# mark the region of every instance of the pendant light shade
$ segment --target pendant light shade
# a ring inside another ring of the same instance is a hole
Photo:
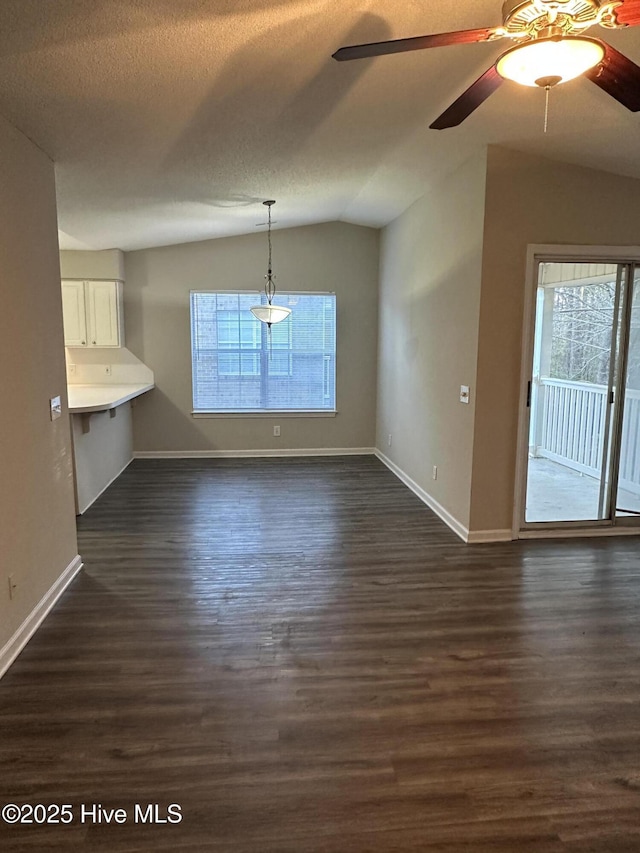
[[[250,309],[255,318],[266,324],[270,328],[272,324],[281,322],[287,318],[291,312],[290,308],[272,304],[276,289],[274,281],[275,277],[272,272],[271,219],[271,207],[275,204],[275,200],[268,200],[262,203],[268,208],[268,245],[269,249],[268,262],[268,270],[265,276],[266,282],[264,290],[267,300],[267,304],[254,305]]]
[[[281,306],[268,304],[266,305],[258,305],[251,307],[251,311],[256,318],[261,321],[270,325],[282,321],[291,313],[291,309]]]
[[[502,77],[526,86],[537,86],[544,87],[566,82],[577,77],[600,62],[604,56],[604,48],[599,41],[585,37],[566,36],[561,38],[556,37],[536,40],[511,48],[499,58],[496,67],[498,72]]]

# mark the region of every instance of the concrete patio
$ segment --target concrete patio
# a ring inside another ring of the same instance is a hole
[[[600,485],[598,480],[545,458],[529,458],[526,509],[526,521],[568,521],[597,519]],[[620,490],[617,499],[618,515],[626,515],[621,510],[625,509],[640,513],[640,497],[624,490]]]

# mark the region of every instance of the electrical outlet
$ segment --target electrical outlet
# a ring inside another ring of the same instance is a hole
[[[112,374],[112,369],[111,365],[104,365],[104,374],[108,376],[111,376]]]
[[[277,425],[273,427],[273,433],[274,437],[279,437],[281,433],[280,431],[280,427],[281,426]]]
[[[14,598],[17,590],[17,583],[15,582],[14,575],[8,575],[8,581],[9,597],[11,601]]]
[[[387,442],[389,447],[393,446],[392,445],[392,434],[388,434],[388,437]]]
[[[434,465],[433,468],[432,474],[433,480],[437,480],[438,472],[438,467]]]

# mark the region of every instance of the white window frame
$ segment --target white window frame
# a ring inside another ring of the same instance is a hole
[[[325,296],[330,295],[334,297],[336,307],[334,360],[335,368],[335,400],[333,409],[270,409],[230,411],[209,411],[192,409],[191,417],[197,419],[294,418],[335,418],[339,413],[337,406],[338,345],[337,334],[337,294],[333,291],[279,291],[279,296]],[[190,328],[192,324],[191,298],[193,294],[201,294],[236,295],[256,295],[256,304],[260,301],[263,291],[243,290],[210,290],[198,289],[190,291]],[[190,354],[193,359],[193,337],[190,341]],[[323,396],[326,400],[330,395],[325,392]],[[290,342],[292,337],[292,330],[289,334]],[[291,352],[289,357],[291,365]],[[275,375],[288,375],[283,373]]]

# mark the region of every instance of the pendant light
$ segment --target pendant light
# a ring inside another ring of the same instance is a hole
[[[264,290],[267,300],[267,304],[256,305],[250,308],[253,315],[260,321],[267,324],[269,330],[272,324],[281,322],[289,316],[291,309],[281,306],[271,304],[276,292],[272,267],[271,224],[272,226],[271,213],[271,207],[275,204],[275,200],[267,200],[262,203],[268,208],[268,245],[269,249],[268,260],[268,270],[265,276],[266,282]]]

